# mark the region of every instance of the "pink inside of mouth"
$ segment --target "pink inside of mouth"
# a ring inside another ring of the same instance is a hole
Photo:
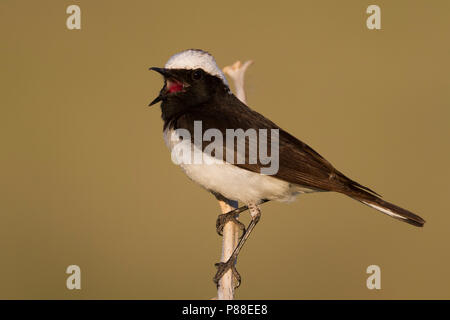
[[[168,94],[169,93],[174,93],[179,92],[183,90],[183,84],[180,82],[176,80],[172,79],[168,79],[167,82],[166,86]]]

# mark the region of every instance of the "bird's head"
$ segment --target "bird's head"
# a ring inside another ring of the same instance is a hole
[[[172,56],[167,62],[163,68],[153,67],[149,69],[160,73],[164,78],[164,85],[159,94],[150,104],[150,106],[162,101],[179,103],[186,107],[199,104],[206,101],[215,93],[219,91],[224,92],[229,92],[228,83],[223,73],[217,65],[213,56],[204,51],[196,49],[191,49],[183,51]]]

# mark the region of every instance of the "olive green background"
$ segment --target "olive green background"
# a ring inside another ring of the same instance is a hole
[[[267,3],[263,1],[25,1],[1,0],[0,5],[1,166],[0,189],[0,298],[79,299],[210,299],[216,294],[212,279],[220,253],[221,239],[214,230],[219,208],[216,199],[188,179],[172,162],[163,141],[159,106],[146,107],[162,87],[161,77],[147,68],[163,65],[172,54],[191,47],[210,51],[222,67],[238,60],[254,59],[245,79],[249,105],[316,149],[345,174],[382,194],[384,198],[421,215],[428,222],[423,229],[401,223],[343,196],[329,193],[300,196],[295,203],[264,203],[261,221],[240,256],[238,269],[244,279],[235,296],[240,299],[380,299],[450,298],[449,170],[450,70],[450,1],[282,1]],[[66,268],[73,263],[82,267],[82,290],[66,290]],[[365,9],[372,3],[381,7],[382,30],[367,30]],[[82,30],[66,29],[66,7],[78,3],[82,12]],[[373,263],[381,267],[381,290],[366,289],[366,268]]]

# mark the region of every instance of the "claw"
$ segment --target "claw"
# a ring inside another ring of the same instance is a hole
[[[226,262],[220,262],[215,264],[215,265],[218,270],[216,274],[213,279],[213,280],[217,287],[219,287],[219,281],[228,270],[231,269],[233,274],[234,278],[235,289],[239,287],[241,283],[241,277],[237,270],[235,266],[235,262],[230,259]]]
[[[240,229],[242,232],[241,236],[238,238],[241,238],[243,234],[244,234],[246,229],[245,225],[236,218],[235,214],[230,213],[226,213],[218,216],[218,218],[216,222],[216,229],[217,233],[221,236],[223,236],[223,229],[226,223],[230,221],[232,221],[237,224]]]

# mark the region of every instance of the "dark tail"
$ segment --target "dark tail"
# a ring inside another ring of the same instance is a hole
[[[381,212],[394,218],[418,227],[423,227],[425,220],[419,216],[407,210],[385,201],[378,197],[364,190],[362,190],[358,187],[353,187],[351,192],[345,194],[360,202]]]

